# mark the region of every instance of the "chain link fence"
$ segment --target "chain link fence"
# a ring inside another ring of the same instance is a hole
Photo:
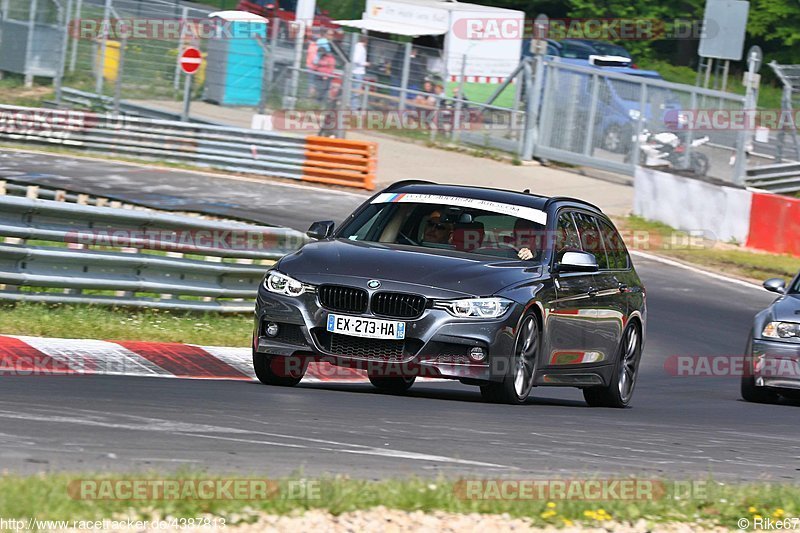
[[[180,112],[185,78],[177,63],[180,52],[190,45],[202,50],[203,66],[192,78],[193,117],[209,120],[208,109],[217,109],[214,121],[223,118],[238,126],[250,126],[254,113],[271,117],[259,127],[340,136],[349,130],[368,137],[373,129],[413,138],[503,150],[521,159],[539,158],[589,166],[632,175],[636,164],[742,184],[747,138],[745,132],[728,128],[697,128],[685,125],[686,116],[707,113],[733,114],[744,110],[743,96],[665,82],[652,73],[621,74],[611,69],[569,63],[552,58],[524,59],[506,79],[483,80],[452,73],[452,65],[464,65],[466,58],[447,58],[437,37],[413,40],[372,33],[365,37],[338,29],[307,27],[301,22],[222,21],[210,18],[210,10],[163,0],[0,0],[5,5],[1,28],[6,35],[14,35],[14,26],[34,20],[37,56],[53,63],[51,71],[66,70],[67,85],[114,100],[119,111],[119,102]],[[20,52],[4,37],[0,57],[18,56]],[[289,113],[299,114],[300,120],[286,120]],[[487,58],[469,57],[470,62],[480,63]]]

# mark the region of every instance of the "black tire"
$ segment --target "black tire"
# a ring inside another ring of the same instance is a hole
[[[623,153],[628,152],[632,141],[631,139],[632,135],[630,128],[624,127],[615,124],[608,127],[603,134],[602,141],[602,148],[607,151],[614,153]]]
[[[754,403],[775,404],[781,399],[776,391],[763,387],[759,387],[755,385],[755,376],[753,376],[752,343],[753,331],[751,330],[750,335],[746,349],[746,365],[749,371],[745,371],[741,379],[740,389],[741,397],[746,401]]]
[[[406,377],[383,377],[368,375],[370,382],[377,388],[382,391],[395,394],[399,394],[407,392],[412,386],[416,380],[416,376]]]
[[[524,404],[530,395],[533,386],[541,342],[541,333],[538,318],[535,314],[529,312],[524,315],[517,330],[514,348],[514,357],[502,381],[498,382],[492,382],[480,387],[481,395],[485,401],[493,403],[502,403],[514,405]]]
[[[641,354],[641,333],[638,326],[634,323],[624,331],[614,366],[612,377],[608,385],[599,387],[589,387],[583,389],[584,400],[591,407],[625,408],[629,406],[634,391]]]
[[[297,358],[277,356],[272,356],[267,354],[253,353],[253,364],[256,376],[261,383],[267,385],[292,387],[301,382],[307,368],[307,363]]]
[[[741,380],[741,388],[740,386],[741,397],[746,401],[754,403],[773,404],[778,402],[780,398],[778,393],[765,387],[759,387],[755,385],[755,378],[752,376],[743,376]]]
[[[694,174],[698,176],[704,176],[709,172],[710,164],[708,158],[705,154],[699,153],[691,153],[691,169]]]

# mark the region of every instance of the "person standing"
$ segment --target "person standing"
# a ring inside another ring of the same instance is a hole
[[[355,48],[353,54],[352,77],[351,102],[351,107],[354,111],[360,109],[360,96],[358,93],[363,89],[363,82],[366,72],[366,67],[369,65],[366,45],[367,39],[362,35],[355,44]]]
[[[321,103],[327,103],[330,96],[330,92],[333,75],[336,67],[336,62],[333,53],[327,50],[323,50],[321,58],[318,60],[317,69],[317,77],[319,84],[317,91],[317,101]]]

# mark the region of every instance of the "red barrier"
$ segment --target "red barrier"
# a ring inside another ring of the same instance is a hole
[[[800,257],[800,199],[775,194],[753,193],[749,234],[747,242],[747,247],[778,253],[787,253]]]

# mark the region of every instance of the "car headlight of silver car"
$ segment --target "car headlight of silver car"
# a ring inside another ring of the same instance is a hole
[[[295,297],[299,296],[307,292],[313,292],[314,287],[303,283],[277,271],[270,271],[264,280],[263,285],[270,292]]]
[[[791,339],[800,340],[800,323],[780,322],[768,322],[762,332],[762,336],[766,338],[779,339]]]
[[[513,302],[504,298],[492,297],[490,298],[482,298],[451,300],[439,300],[434,303],[434,308],[447,310],[451,315],[460,318],[471,318],[486,319],[499,318],[506,312]]]

